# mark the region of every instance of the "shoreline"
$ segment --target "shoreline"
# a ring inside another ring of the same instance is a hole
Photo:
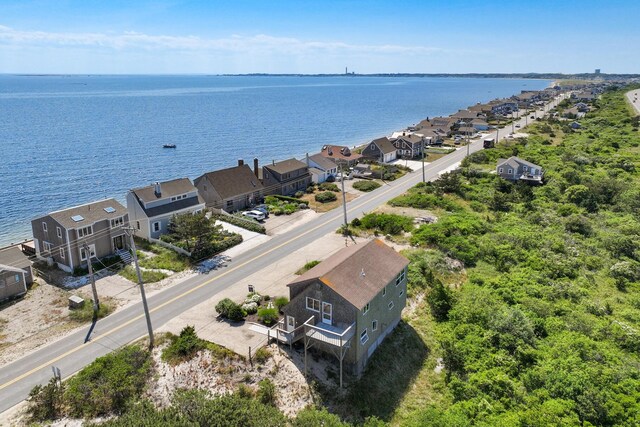
[[[21,232],[27,234],[17,235],[8,235],[6,241],[0,240],[0,248],[21,244],[32,239],[30,231],[30,221],[38,214],[26,219],[22,218],[13,224],[7,224],[8,228],[12,227],[16,228],[16,224],[26,223],[24,228]],[[356,147],[367,144],[370,140],[383,136],[378,132],[371,132],[371,136],[367,137],[362,135],[344,140],[340,145],[352,147]],[[113,198],[119,202],[126,206],[126,193],[113,195],[109,195],[105,192],[100,198],[95,198],[92,200],[101,200],[104,198]],[[305,151],[292,153],[290,157],[298,158],[302,158],[306,155]],[[382,135],[390,135],[398,130],[397,126],[396,128],[388,128]],[[449,113],[442,113],[438,116],[447,117],[451,117],[456,111]],[[401,131],[413,125],[410,123],[401,125]],[[78,200],[70,205],[74,205],[89,202],[89,201]],[[323,144],[319,141],[315,147],[316,153]],[[458,110],[467,109],[475,104],[459,107]],[[525,80],[547,80],[549,79],[537,78],[533,79],[525,78],[521,78]],[[478,78],[478,75],[467,74],[467,78]],[[485,104],[495,98],[478,101]],[[280,77],[294,75],[277,75],[273,74],[267,76]],[[75,75],[39,75],[42,76],[77,76]],[[414,118],[415,123],[418,123],[425,118]],[[550,81],[546,88],[552,87],[554,81]],[[58,210],[54,208],[40,213],[45,214],[53,210]],[[389,76],[380,74],[375,77],[391,77]],[[128,189],[135,188],[136,184],[131,184]],[[412,77],[417,77],[417,75],[403,75],[401,76]],[[261,162],[262,165],[269,161],[264,159]],[[308,154],[316,154],[309,149]],[[361,75],[364,77],[372,77],[372,75]],[[460,77],[456,75],[447,75],[450,77]],[[345,75],[337,75],[331,75],[337,77],[341,76],[345,77]],[[192,180],[196,177],[186,176]],[[93,75],[96,76],[112,76],[110,75]],[[499,79],[501,77],[486,77]],[[233,75],[236,76],[250,76],[248,75]],[[115,75],[125,77],[128,75]],[[517,94],[508,95],[513,97]],[[521,90],[528,90],[527,87]],[[326,144],[329,145],[337,145],[339,144]],[[319,77],[323,75],[313,75]],[[79,76],[86,76],[84,75],[76,75]],[[204,171],[199,172],[204,174]],[[211,170],[218,170],[219,168]]]

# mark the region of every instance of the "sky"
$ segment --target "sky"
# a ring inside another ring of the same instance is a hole
[[[226,1],[48,0],[0,0],[0,73],[77,74],[152,74],[343,73],[346,69],[358,73],[503,73],[548,72],[574,73],[593,72],[597,67],[604,73],[640,73],[640,0],[581,1],[543,0],[480,1],[452,0],[230,0]]]

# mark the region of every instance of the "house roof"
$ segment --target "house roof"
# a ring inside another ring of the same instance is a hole
[[[333,290],[358,309],[362,309],[370,301],[388,284],[396,277],[399,271],[407,266],[409,261],[404,257],[378,239],[374,239],[365,244],[354,245],[344,248],[308,271],[292,282],[287,285],[290,287],[308,284],[315,280],[318,280]]]
[[[267,168],[279,174],[283,174],[307,167],[306,163],[304,163],[294,158],[290,159],[263,166],[265,168]]]
[[[49,216],[66,229],[74,229],[95,223],[102,220],[120,217],[127,213],[127,209],[114,199],[111,198],[82,205],[62,210],[49,213]]]
[[[17,273],[20,273],[24,274],[26,272],[22,269],[18,268],[9,266],[2,264],[0,264],[0,271],[9,271]]]
[[[323,154],[317,153],[313,155],[308,156],[310,157],[308,158],[318,165],[318,167],[326,171],[326,170],[333,169],[337,167],[336,163],[331,159],[322,155]]]
[[[160,199],[184,194],[195,190],[195,188],[191,181],[187,178],[179,178],[173,180],[161,182],[160,181],[161,193],[158,197],[155,192],[155,184],[131,190],[134,192],[138,199],[146,203]]]
[[[505,165],[511,166],[513,169],[517,168],[519,164],[520,165],[541,169],[541,167],[540,166],[514,156],[513,156],[506,159],[498,159],[497,164],[498,167]]]
[[[415,134],[410,134],[399,137],[398,140],[401,139],[406,142],[412,144],[417,144],[422,143],[422,139],[419,135]]]
[[[0,263],[11,266],[19,268],[25,268],[31,266],[31,262],[28,257],[28,256],[24,254],[20,248],[20,245],[13,245],[0,249]]]
[[[153,218],[159,216],[165,215],[173,212],[177,212],[182,210],[199,205],[204,205],[205,203],[204,199],[198,194],[198,195],[179,200],[174,201],[157,206],[149,208],[145,208],[144,206],[141,206],[145,213],[148,218]]]
[[[330,145],[326,145],[322,147],[321,154],[322,156],[335,159],[348,160],[358,160],[362,158],[362,155],[351,151],[350,147],[342,146]]]
[[[196,186],[202,178],[206,178],[215,189],[222,199],[228,199],[240,195],[262,190],[264,188],[255,174],[247,164],[241,165],[220,170],[209,172],[195,179]]]
[[[396,151],[396,148],[387,137],[383,137],[373,140],[372,143],[373,143],[380,149],[382,153],[386,154],[391,153]]]

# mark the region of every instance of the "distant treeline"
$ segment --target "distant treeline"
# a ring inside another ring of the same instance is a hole
[[[345,74],[280,74],[258,73],[252,73],[248,74],[223,74],[226,76],[272,76],[289,77],[293,76],[316,77],[337,77],[341,76],[362,77],[456,77],[479,78],[515,78],[538,79],[551,79],[555,80],[562,79],[576,79],[587,80],[597,78],[607,80],[617,80],[636,79],[640,78],[640,74],[606,74],[602,73],[598,74],[592,73],[571,74],[553,73],[465,73],[461,74],[451,73],[391,73],[357,74],[353,73]]]

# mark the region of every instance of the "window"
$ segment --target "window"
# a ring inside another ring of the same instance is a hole
[[[67,258],[66,257],[65,250],[64,248],[60,248],[60,257],[63,259]]]
[[[306,299],[306,308],[313,311],[320,312],[320,302],[319,300],[308,297]]]
[[[398,275],[396,279],[395,286],[398,286],[404,280],[405,276],[405,270],[403,269],[399,275]]]
[[[20,281],[20,274],[15,274],[14,279],[16,284],[17,283]]]
[[[229,208],[233,208],[233,200],[227,200],[226,203],[226,207]]]
[[[527,171],[528,167],[527,169],[527,166],[523,166],[523,170],[526,171]]]
[[[113,228],[118,227],[124,225],[124,217],[119,217],[111,220],[111,227]]]
[[[499,170],[499,173],[503,173],[503,168],[499,168],[498,172]]]
[[[372,323],[372,331],[376,331],[378,328],[378,322],[377,320],[373,320]]]
[[[88,226],[86,227],[85,227],[78,229],[78,236],[79,238],[93,234],[92,226]]]
[[[49,242],[43,241],[43,247],[44,251],[50,253],[52,249],[52,244]]]
[[[394,304],[392,300],[388,305],[389,310],[393,309],[394,308]]]
[[[48,232],[47,224],[46,222],[42,222],[42,228],[44,232]]]
[[[136,221],[136,226],[139,231],[140,229],[140,222],[138,221]]]
[[[512,174],[513,172],[513,170],[512,169],[508,169],[508,174]]]
[[[383,289],[382,295],[384,296],[382,297],[386,296],[386,292],[387,290],[386,285]]]
[[[82,261],[88,260],[87,259],[87,255],[86,251],[84,247],[81,247],[80,250],[80,257]],[[95,245],[88,245],[90,254],[90,257],[95,257]]]
[[[62,238],[62,231],[60,227],[56,227],[56,233],[58,238]]]
[[[364,316],[366,314],[367,314],[368,310],[369,312],[370,307],[370,303],[367,303],[364,307],[362,311]]]
[[[369,339],[366,327],[365,330],[361,333],[360,338],[361,344],[365,344],[368,340]]]
[[[402,297],[404,293],[404,290],[401,290],[399,294],[399,297]]]
[[[161,229],[161,223],[158,221],[153,223],[153,231],[155,232],[159,232]]]

